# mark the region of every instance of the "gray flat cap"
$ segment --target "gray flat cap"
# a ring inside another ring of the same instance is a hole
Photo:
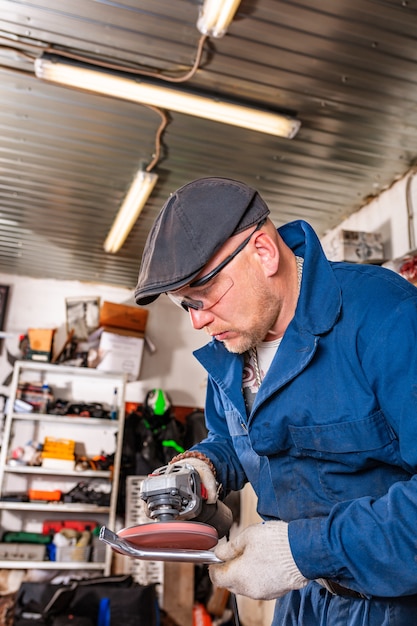
[[[209,177],[195,180],[183,186],[173,193],[163,207],[149,233],[143,253],[135,295],[137,304],[144,305],[151,303],[162,293],[178,289],[191,282],[228,238],[256,224],[269,214],[269,209],[257,191],[241,182],[225,178]]]

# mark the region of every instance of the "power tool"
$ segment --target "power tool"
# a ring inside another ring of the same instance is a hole
[[[116,534],[103,527],[99,536],[115,550],[136,558],[159,560],[190,561],[204,563],[219,562],[211,550],[215,546],[220,538],[225,537],[233,524],[232,511],[219,499],[213,504],[207,504],[207,493],[198,473],[191,464],[175,463],[158,468],[142,481],[140,497],[145,502],[145,513],[153,522],[123,529]]]
[[[206,490],[200,479],[199,474],[191,464],[177,464],[173,463],[157,469],[143,481],[141,488],[141,498],[145,502],[148,517],[159,522],[170,522],[174,520],[192,520],[208,524],[216,529],[219,539],[225,536],[230,529],[233,522],[231,510],[219,499],[214,504],[208,504]]]

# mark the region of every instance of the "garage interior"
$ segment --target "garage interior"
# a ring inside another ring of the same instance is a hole
[[[8,310],[3,327],[7,335],[0,357],[1,381],[10,378],[19,335],[29,327],[65,326],[64,298],[97,295],[102,300],[131,305],[142,253],[149,230],[167,197],[180,186],[201,176],[223,176],[241,180],[256,188],[268,204],[276,226],[298,219],[306,219],[329,246],[334,233],[347,224],[352,231],[382,232],[385,247],[384,262],[416,250],[412,184],[417,156],[416,2],[412,0],[241,0],[224,34],[203,33],[200,19],[204,9],[203,0],[59,0],[0,0],[0,282],[11,285]],[[126,401],[142,401],[151,386],[167,388],[181,412],[203,406],[205,379],[192,363],[191,352],[205,337],[188,337],[188,321],[160,299],[150,310],[140,379],[127,385]],[[263,111],[289,124],[282,136],[201,117],[203,103],[228,103]],[[151,173],[153,187],[139,215],[134,218],[117,251],[105,243],[133,183]],[[190,568],[183,564],[182,583],[176,590],[172,614],[181,626],[190,626]],[[239,606],[243,626],[266,626],[271,620],[270,604],[245,601]],[[84,86],[65,86],[46,77],[48,64],[87,70]],[[141,104],[132,91],[117,91],[118,80],[132,88],[148,84],[164,90],[161,104]],[[178,111],[174,102],[176,94],[200,97],[195,116]],[[109,80],[110,87],[98,86],[91,78],[96,75]],[[250,506],[241,510],[244,524],[251,519]],[[395,228],[401,230],[401,245],[395,243]],[[175,582],[178,569],[167,574]],[[7,395],[9,386],[0,388]]]

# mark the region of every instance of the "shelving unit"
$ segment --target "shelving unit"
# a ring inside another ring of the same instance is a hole
[[[116,520],[116,511],[123,436],[126,376],[122,374],[102,372],[92,369],[53,365],[28,361],[20,361],[15,364],[0,454],[0,523],[2,534],[7,531],[40,533],[45,521],[60,522],[67,520],[92,522],[114,528]],[[44,468],[40,465],[27,465],[13,459],[13,451],[22,448],[30,442],[42,443],[46,437],[75,440],[75,453],[91,458],[101,454],[114,455],[112,470],[85,470]],[[115,389],[117,389],[117,419],[72,416],[30,412],[24,413],[16,411],[19,385],[24,382],[47,383],[52,390],[55,399],[77,403],[101,403],[107,410],[111,409]],[[110,495],[108,506],[78,502],[10,501],[11,494],[26,494],[30,489],[41,490],[59,490],[65,495],[81,481]],[[102,545],[103,559],[90,561],[72,561],[24,560],[17,558],[0,559],[0,568],[24,569],[31,568],[63,570],[99,570],[105,575],[110,575],[112,554],[110,547]]]

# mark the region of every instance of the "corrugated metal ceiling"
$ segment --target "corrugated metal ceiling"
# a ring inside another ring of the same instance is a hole
[[[196,27],[199,3],[191,0],[42,0],[26,1],[0,0],[0,271],[35,277],[82,280],[134,287],[142,249],[151,224],[169,193],[189,180],[206,175],[232,176],[257,187],[269,204],[276,224],[299,218],[307,219],[321,235],[407,171],[417,156],[417,5],[416,1],[338,0],[306,0],[298,2],[279,0],[243,0],[226,37],[206,40],[199,70],[185,85],[211,93],[296,113],[303,126],[292,141],[172,113],[163,138],[162,156],[155,170],[160,175],[155,191],[121,251],[114,256],[103,252],[103,242],[137,168],[152,161],[160,116],[144,106],[44,83],[33,76],[33,59],[48,47],[125,66],[185,74],[194,62],[200,37]]]

